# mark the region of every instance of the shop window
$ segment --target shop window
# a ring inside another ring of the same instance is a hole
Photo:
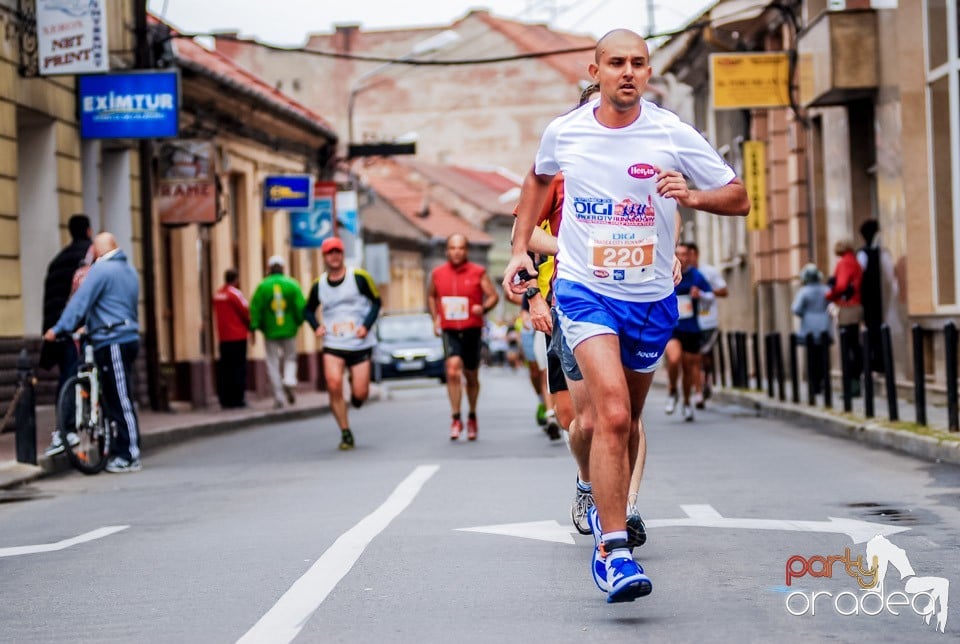
[[[959,303],[956,252],[960,245],[960,195],[955,187],[960,184],[960,41],[947,35],[958,33],[959,0],[928,0],[925,4],[927,32],[926,39],[928,67],[927,74],[927,102],[929,115],[931,223],[934,281],[934,301],[936,306],[954,308]]]

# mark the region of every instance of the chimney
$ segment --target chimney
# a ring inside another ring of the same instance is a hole
[[[335,37],[334,42],[335,50],[342,53],[350,53],[353,49],[357,34],[360,28],[360,23],[350,23],[348,24],[342,24],[334,25],[335,29]]]

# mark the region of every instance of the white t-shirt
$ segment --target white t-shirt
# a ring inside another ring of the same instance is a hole
[[[698,322],[699,328],[703,331],[715,329],[719,326],[717,299],[713,299],[708,306],[703,306],[705,301],[701,300],[701,305],[699,309]],[[714,292],[727,288],[727,284],[718,269],[710,265],[702,264],[697,267],[699,271],[710,284]]]
[[[735,174],[697,130],[681,121],[675,114],[642,99],[640,116],[629,126],[611,129],[600,124],[594,115],[599,99],[552,121],[544,132],[536,159],[535,172],[544,176],[563,171],[565,193],[557,256],[557,277],[584,284],[600,294],[632,302],[658,301],[673,293],[672,265],[675,245],[674,226],[677,201],[657,195],[654,168],[677,170],[703,190],[717,189],[735,179]]]

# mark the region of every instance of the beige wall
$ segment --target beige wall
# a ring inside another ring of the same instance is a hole
[[[390,250],[390,283],[381,286],[382,309],[383,313],[417,312],[426,310],[425,286],[426,282],[426,273],[423,263],[423,257],[420,252],[414,251]]]

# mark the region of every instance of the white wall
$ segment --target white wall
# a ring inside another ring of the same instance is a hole
[[[90,218],[91,227],[95,234],[101,231],[100,190],[100,140],[82,140],[81,145],[81,163],[84,213]]]
[[[102,202],[102,229],[114,235],[120,248],[130,257],[133,249],[132,238],[130,160],[130,153],[128,149],[104,149],[102,155],[101,178]]]
[[[18,173],[20,254],[21,260],[21,280],[25,334],[42,334],[43,286],[48,263],[61,249],[61,237],[59,231],[59,208],[57,194],[57,174],[54,124],[52,120],[38,118],[29,113],[18,112],[18,142],[17,151]]]

